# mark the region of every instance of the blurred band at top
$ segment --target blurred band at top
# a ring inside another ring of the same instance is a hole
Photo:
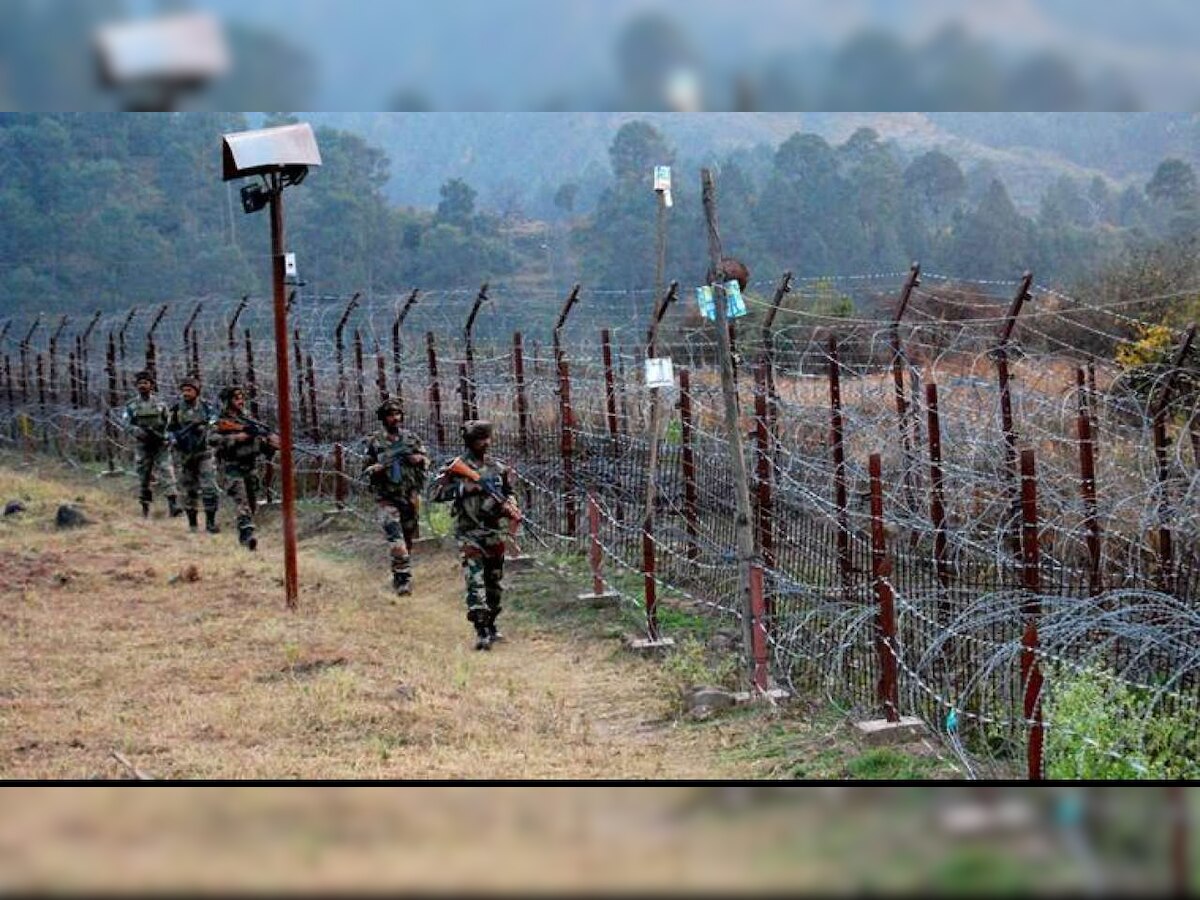
[[[1194,52],[1200,27],[1200,5],[1176,0],[1100,3],[1090,0],[737,0],[504,0],[448,0],[434,5],[418,0],[257,0],[5,0],[0,6],[0,108],[13,111],[160,108],[241,110],[572,111],[1111,111],[1195,109],[1200,98],[1200,55]],[[193,76],[184,90],[157,88],[132,96],[115,68],[96,58],[123,28],[126,52],[170,71],[173,63]],[[191,17],[194,36],[179,43],[182,31],[147,27],[163,17],[205,12],[211,19]]]

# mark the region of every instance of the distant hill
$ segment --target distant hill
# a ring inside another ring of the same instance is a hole
[[[478,190],[482,207],[494,209],[517,198],[527,214],[552,215],[552,194],[563,181],[585,179],[589,167],[608,171],[607,148],[620,125],[637,118],[650,121],[672,140],[682,164],[722,155],[735,148],[765,145],[772,150],[795,131],[812,131],[837,144],[863,125],[872,127],[907,156],[938,146],[957,159],[964,170],[985,162],[994,167],[1022,212],[1034,212],[1046,186],[1061,174],[1084,179],[1100,174],[1115,186],[1145,182],[1163,157],[1174,156],[1200,163],[1200,113],[1002,113],[719,113],[677,114],[616,112],[612,113],[312,113],[305,117],[359,133],[386,151],[392,162],[392,178],[386,193],[397,204],[435,206],[439,187],[448,178],[461,177]]]

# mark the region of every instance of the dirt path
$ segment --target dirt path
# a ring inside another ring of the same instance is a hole
[[[488,653],[475,652],[463,612],[457,558],[448,550],[428,552],[416,561],[416,595],[393,604],[383,563],[383,550],[359,524],[344,532],[326,532],[301,543],[302,590],[299,613],[284,611],[278,536],[268,520],[258,555],[240,552],[228,523],[220,536],[190,536],[183,520],[132,518],[132,503],[112,490],[81,479],[61,480],[48,462],[41,473],[0,468],[0,499],[26,497],[27,512],[0,520],[0,659],[0,776],[10,778],[126,777],[113,751],[156,778],[754,778],[753,766],[728,753],[748,726],[744,717],[699,728],[674,721],[657,664],[628,656],[618,642],[572,631],[517,610],[501,619],[509,640]],[[57,503],[75,498],[96,523],[76,531],[55,531],[52,522]],[[510,579],[512,606],[519,606],[530,581]]]

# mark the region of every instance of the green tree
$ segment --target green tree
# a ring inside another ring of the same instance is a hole
[[[1197,177],[1191,165],[1179,159],[1167,159],[1160,163],[1145,188],[1146,195],[1157,203],[1167,205],[1176,210],[1196,208],[1198,197]]]

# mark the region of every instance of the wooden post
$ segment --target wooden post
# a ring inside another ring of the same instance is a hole
[[[1043,728],[1041,694],[1043,679],[1036,655],[1038,644],[1038,622],[1041,613],[1040,600],[1040,566],[1038,532],[1038,518],[1035,455],[1033,450],[1023,450],[1020,457],[1021,473],[1022,556],[1023,582],[1027,597],[1023,610],[1025,621],[1022,642],[1020,671],[1024,694],[1023,712],[1030,726],[1027,779],[1036,781],[1042,779]]]
[[[1092,597],[1103,592],[1101,561],[1102,557],[1102,539],[1097,507],[1096,477],[1093,435],[1084,372],[1083,368],[1076,368],[1076,377],[1079,408],[1077,424],[1077,434],[1079,442],[1080,472],[1080,488],[1085,511],[1084,522],[1087,532],[1089,590]]]
[[[724,285],[713,284],[717,349],[720,363],[726,427],[737,508],[736,526],[743,635],[743,645],[747,658],[746,674],[752,680],[753,608],[750,587],[750,567],[754,557],[754,540],[752,528],[749,484],[738,418],[737,400],[730,349]],[[722,258],[713,179],[709,169],[705,168],[701,172],[703,204],[706,218],[711,269],[715,274],[720,272]]]
[[[843,601],[849,603],[851,591],[850,531],[848,508],[848,491],[844,452],[842,406],[840,390],[840,365],[836,335],[831,334],[829,338],[829,375],[831,418],[831,444],[834,466],[834,486],[837,527],[836,543]]]
[[[518,422],[518,437],[520,450],[523,456],[527,455],[529,451],[529,426],[528,403],[526,391],[523,346],[523,337],[521,331],[513,333],[513,365],[516,390],[516,407]]]
[[[883,503],[881,477],[881,459],[879,454],[872,454],[869,459],[871,525],[872,541],[872,576],[878,605],[876,646],[880,664],[879,698],[884,710],[886,721],[899,722],[896,646],[896,627],[893,588],[888,579],[893,568],[887,556],[883,514]]]
[[[684,484],[684,513],[687,538],[687,556],[689,560],[699,559],[698,524],[699,513],[694,448],[694,432],[690,378],[689,369],[680,369],[680,400],[682,459],[682,465]]]
[[[1017,463],[1017,439],[1013,418],[1007,348],[1013,330],[1024,303],[1029,297],[1029,289],[1033,275],[1027,271],[1023,276],[1005,319],[994,354],[996,362],[999,386],[1006,472],[1009,477],[1009,488],[1012,512],[1010,524],[1010,539],[1015,555],[1020,553],[1019,519],[1020,499],[1015,488],[1018,480]]]
[[[438,381],[437,362],[437,357],[434,334],[431,330],[426,335],[428,366],[430,385],[429,391],[431,408],[431,416],[434,427],[439,450],[444,450],[446,443],[445,429],[442,417],[440,386]]]

